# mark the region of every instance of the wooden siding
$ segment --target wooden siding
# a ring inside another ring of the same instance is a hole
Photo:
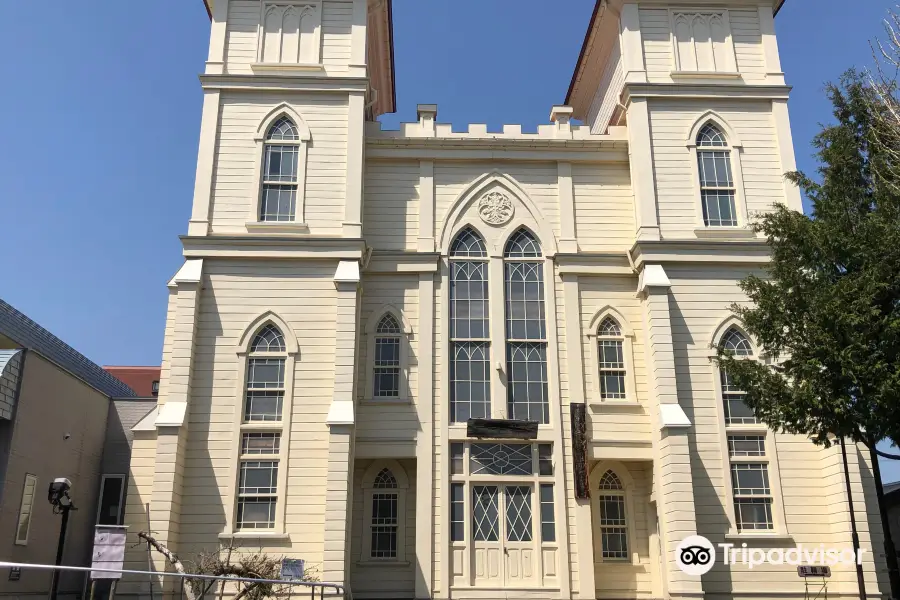
[[[225,52],[226,72],[231,73],[249,74],[253,72],[251,65],[257,62],[258,44],[258,26],[260,18],[260,0],[230,0],[226,30]],[[321,30],[321,60],[326,69],[337,72],[346,71],[350,61],[350,44],[353,3],[349,0],[324,0],[322,9]]]
[[[419,231],[420,199],[419,180],[419,161],[380,161],[369,159],[366,164],[363,213],[363,233],[369,245],[378,250],[416,250]]]
[[[654,82],[659,81],[668,82],[672,81],[670,75],[675,68],[675,62],[669,14],[668,9],[648,8],[641,8],[639,13],[645,65],[648,80]]]
[[[707,110],[715,110],[737,134],[743,144],[743,150],[739,152],[743,173],[744,197],[749,213],[769,210],[774,202],[784,202],[785,194],[771,105],[769,101],[733,100],[701,101],[690,100],[651,100],[650,105],[650,116],[654,165],[657,187],[660,232],[664,238],[693,238],[695,228],[702,226],[698,216],[699,194],[695,189],[690,152],[685,143],[693,124]],[[731,160],[736,160],[738,151],[734,149]]]
[[[222,93],[220,105],[220,118],[216,144],[217,159],[215,164],[210,213],[210,225],[213,233],[245,233],[247,223],[259,196],[259,190],[254,188],[258,171],[261,167],[260,151],[254,138],[261,123],[268,113],[283,102],[289,103],[306,122],[311,132],[307,158],[305,186],[305,220],[313,234],[340,235],[346,192],[347,160],[347,127],[348,111],[346,97],[336,94],[247,92]]]
[[[572,174],[574,193],[576,229],[579,248],[587,252],[620,251],[629,249],[634,240],[635,222],[634,201],[627,164],[601,164],[599,165],[573,165]]]
[[[420,427],[417,417],[416,404],[418,388],[418,369],[416,349],[418,345],[418,276],[414,274],[396,276],[369,275],[364,278],[359,341],[357,390],[358,394],[358,416],[357,438],[392,440],[415,440]],[[402,311],[413,331],[400,342],[408,345],[409,368],[406,395],[410,402],[379,402],[370,397],[367,389],[368,373],[372,366],[369,354],[369,335],[365,333],[371,319],[378,319],[383,312],[373,312],[388,304]]]

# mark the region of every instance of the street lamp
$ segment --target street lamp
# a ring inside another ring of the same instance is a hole
[[[62,562],[65,539],[69,515],[70,510],[77,510],[69,495],[69,491],[71,488],[71,482],[66,478],[57,478],[49,485],[48,496],[48,500],[53,507],[54,514],[62,514],[62,519],[58,543],[55,565],[60,566]],[[54,569],[52,574],[50,596],[50,600],[57,600],[57,596],[60,570]]]

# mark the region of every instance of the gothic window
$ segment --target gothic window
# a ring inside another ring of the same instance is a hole
[[[366,530],[362,557],[362,561],[399,561],[404,559],[405,545],[406,494],[408,486],[405,473],[398,463],[387,461],[387,463],[373,464],[364,475],[364,502],[366,503],[363,517]]]
[[[721,131],[713,123],[708,123],[701,128],[696,140],[697,159],[703,219],[706,226],[738,226],[735,202],[736,186],[732,171],[731,150],[727,140]]]
[[[264,156],[261,199],[259,221],[278,221],[289,222],[295,220],[298,189],[298,171],[301,141],[297,128],[288,117],[282,116],[268,130],[264,145]]]
[[[626,399],[626,371],[624,351],[624,338],[620,325],[611,317],[605,317],[599,326],[597,336],[599,364],[600,395],[601,399]]]
[[[488,261],[486,247],[482,238],[474,229],[467,227],[461,231],[451,245],[450,254],[450,399],[451,421],[464,423],[470,418],[486,418],[491,416],[490,371],[490,343],[488,293]]]
[[[540,245],[531,233],[525,228],[520,228],[507,241],[504,253],[504,282],[506,325],[507,382],[507,403],[508,417],[517,420],[526,420],[549,423],[549,408],[547,366],[547,333],[544,313],[545,309],[543,270],[544,263]]]
[[[619,477],[611,470],[607,470],[602,476],[599,482],[599,516],[601,556],[604,561],[611,560],[627,560],[629,556],[628,543],[628,530],[626,518],[626,492]]]
[[[376,329],[373,363],[373,398],[396,398],[400,396],[401,376],[401,364],[400,355],[402,330],[396,318],[391,313],[386,313],[379,322]]]

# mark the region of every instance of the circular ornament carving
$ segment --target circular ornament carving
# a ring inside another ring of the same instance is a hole
[[[514,207],[512,202],[506,194],[498,191],[494,191],[482,196],[478,203],[478,211],[479,215],[484,222],[490,225],[502,225],[510,221],[514,213]]]

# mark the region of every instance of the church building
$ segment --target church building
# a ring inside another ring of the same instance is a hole
[[[146,529],[184,559],[226,545],[297,559],[320,581],[342,583],[356,599],[635,599],[746,600],[803,598],[804,586],[795,566],[724,564],[722,554],[706,575],[692,575],[679,568],[677,546],[690,535],[738,548],[851,547],[851,527],[840,449],[815,447],[806,437],[772,432],[747,409],[742,392],[711,359],[722,346],[749,360],[768,360],[729,308],[746,301],[738,281],[767,264],[767,244],[747,226],[776,202],[801,212],[801,192],[782,175],[797,168],[774,21],[784,0],[597,0],[570,80],[544,125],[529,133],[513,123],[493,132],[480,123],[459,131],[440,121],[438,105],[419,104],[415,121],[387,131],[376,118],[396,110],[391,0],[206,0],[211,23],[193,204],[183,243],[184,263],[170,281],[158,409],[135,427],[125,515],[130,535],[126,567],[146,569],[147,552],[134,535]],[[869,598],[887,597],[881,534],[867,449],[850,448],[850,476]],[[833,565],[828,597],[859,598],[855,564]],[[150,597],[145,583],[122,581],[119,596]]]

